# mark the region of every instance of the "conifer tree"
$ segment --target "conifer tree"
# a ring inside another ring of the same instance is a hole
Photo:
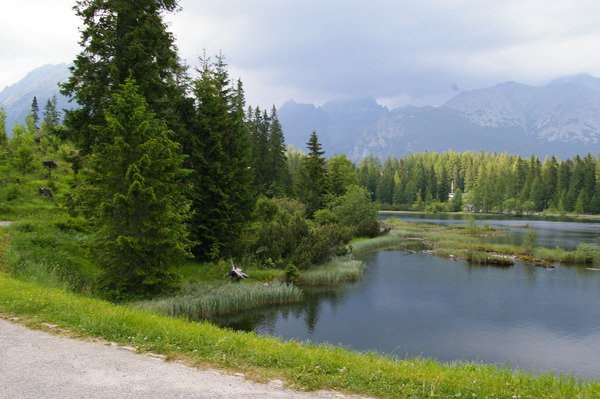
[[[186,185],[184,179],[189,172],[181,166],[185,157],[179,153],[179,145],[169,138],[172,134],[166,126],[150,109],[133,80],[126,80],[120,91],[115,93],[105,112],[105,123],[98,127],[102,134],[112,139],[98,145],[89,162],[89,168],[84,173],[83,185],[79,196],[83,210],[97,226],[99,239],[91,246],[95,261],[102,269],[101,285],[111,297],[118,299],[152,296],[176,289],[180,278],[175,269],[179,262],[187,256],[190,243],[186,227],[189,216],[189,202],[186,198]]]
[[[269,119],[270,121],[268,140],[268,168],[270,175],[268,180],[269,186],[267,193],[270,196],[281,196],[291,194],[291,178],[289,173],[285,151],[286,149],[282,127],[277,116],[276,108],[273,105]]]
[[[7,116],[5,111],[3,107],[0,106],[0,146],[4,146],[5,145],[7,141],[6,124],[6,120]]]
[[[323,207],[326,193],[326,171],[324,153],[321,148],[316,131],[313,131],[307,143],[307,147],[309,151],[305,159],[301,170],[298,190],[302,201],[306,206],[307,216],[311,218],[315,212]]]
[[[78,103],[79,108],[67,111],[65,117],[65,124],[70,138],[87,154],[95,144],[111,139],[100,136],[100,132],[90,126],[101,126],[105,123],[103,112],[115,91],[130,77],[136,80],[140,93],[157,116],[166,120],[170,127],[176,125],[177,118],[174,109],[183,96],[183,88],[179,82],[184,73],[184,69],[178,57],[173,36],[168,30],[161,13],[178,11],[178,0],[146,0],[142,2],[135,0],[78,0],[74,8],[75,14],[83,19],[80,44],[83,49],[74,61],[68,81],[62,85],[62,93]]]
[[[57,110],[57,99],[55,94],[53,97],[47,100],[44,109],[43,118],[43,124],[46,128],[51,130],[57,127],[61,122],[60,111]]]
[[[235,86],[231,84],[223,57],[219,56],[214,63],[204,56],[199,72],[199,77],[193,81],[193,91],[196,100],[195,123],[183,139],[184,151],[189,157],[185,165],[193,171],[190,180],[193,187],[192,197],[194,213],[190,225],[193,240],[197,243],[192,250],[197,259],[210,260],[235,255],[235,244],[252,215],[256,201],[252,183],[253,179],[250,155],[250,142],[244,119],[244,95],[241,81]]]
[[[250,108],[247,123],[252,148],[251,150],[252,166],[254,174],[254,184],[259,192],[266,194],[269,188],[269,176],[271,172],[269,169],[269,138],[270,122],[266,112],[262,111],[257,107],[254,109]]]
[[[39,107],[38,103],[37,98],[38,97],[34,96],[32,101],[31,108],[31,114],[33,125],[35,129],[35,130],[39,129]]]

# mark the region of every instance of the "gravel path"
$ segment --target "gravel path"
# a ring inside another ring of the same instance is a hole
[[[0,318],[0,399],[49,398],[84,398],[88,399],[163,398],[173,399],[182,398],[259,398],[263,399],[278,398],[319,399],[348,398],[343,395],[327,391],[308,393],[291,391],[281,387],[281,383],[261,384],[248,381],[241,376],[223,375],[216,371],[202,371],[179,364],[166,362],[161,359],[135,353],[130,350],[109,345],[62,337],[24,327]]]

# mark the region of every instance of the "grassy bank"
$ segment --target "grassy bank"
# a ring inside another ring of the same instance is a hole
[[[548,375],[536,376],[532,374],[487,366],[461,363],[445,365],[433,361],[416,359],[397,361],[377,355],[351,352],[336,347],[288,342],[220,329],[207,323],[196,323],[117,305],[51,288],[44,288],[34,283],[20,281],[0,272],[0,310],[4,316],[19,316],[22,323],[37,328],[45,328],[43,322],[59,326],[56,330],[65,329],[78,336],[97,337],[124,345],[135,346],[140,351],[150,351],[200,367],[219,367],[242,372],[255,379],[282,378],[294,387],[311,390],[326,388],[386,398],[549,398],[600,398],[600,383],[583,381],[573,378]]]

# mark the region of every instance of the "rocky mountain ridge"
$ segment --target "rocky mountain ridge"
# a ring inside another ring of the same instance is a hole
[[[345,136],[342,127],[333,122],[337,119],[329,114],[328,106],[313,107],[312,113],[321,115],[311,126],[302,116],[302,110],[309,106],[287,102],[281,107],[280,116],[287,141],[291,144],[303,148],[297,135],[308,136],[312,130],[316,130],[326,150],[331,154],[345,152],[356,161],[370,154],[383,158],[390,155],[399,157],[407,153],[429,151],[478,151],[505,152],[527,156],[534,154],[540,157],[555,155],[561,158],[600,151],[600,79],[585,75],[557,79],[544,87],[535,87],[512,82],[503,83],[493,87],[462,92],[439,107],[403,107],[391,110],[383,109],[373,99],[371,104],[373,114],[379,109],[377,122],[371,124],[367,121],[356,120]],[[353,106],[351,101],[343,103],[348,114]],[[332,129],[338,131],[335,142],[330,139]],[[304,125],[295,124],[296,120],[304,120]],[[319,121],[327,121],[326,125],[319,125]],[[363,99],[361,104],[370,104]]]

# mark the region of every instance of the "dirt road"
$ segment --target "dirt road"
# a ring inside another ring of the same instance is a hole
[[[134,353],[129,350],[105,344],[65,338],[40,331],[32,330],[0,318],[0,399],[77,398],[95,399],[156,398],[254,398],[267,399],[274,398],[319,399],[346,398],[346,396],[331,392],[304,393],[287,390],[276,383],[267,385],[247,381],[241,376],[224,375],[214,371],[202,371],[179,364],[166,362],[161,359]]]

